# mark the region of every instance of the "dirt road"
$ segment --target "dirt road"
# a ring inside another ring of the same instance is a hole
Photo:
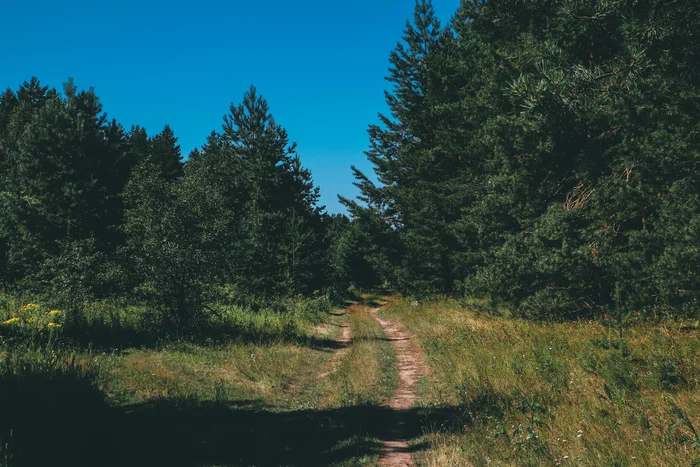
[[[410,332],[398,321],[382,318],[378,314],[379,308],[373,308],[370,313],[379,322],[388,338],[394,342],[396,353],[399,381],[398,386],[390,402],[390,406],[393,411],[391,426],[393,427],[383,441],[384,449],[381,465],[386,466],[414,466],[414,461],[406,439],[406,413],[412,406],[416,398],[416,389],[418,380],[427,374],[427,369],[422,351]]]

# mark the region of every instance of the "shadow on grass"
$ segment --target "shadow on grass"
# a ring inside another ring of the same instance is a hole
[[[333,339],[307,335],[304,331],[294,326],[289,326],[278,329],[255,328],[251,326],[226,324],[202,326],[184,333],[180,333],[162,326],[154,326],[139,328],[122,325],[97,322],[99,323],[81,323],[75,326],[65,325],[59,340],[68,347],[101,351],[123,350],[129,348],[138,348],[142,349],[159,348],[175,343],[187,343],[210,347],[226,345],[232,342],[263,344],[278,342],[287,342],[322,350],[336,350],[340,345]],[[0,338],[19,343],[30,341],[34,344],[42,344],[42,339],[48,341],[48,337],[13,335],[4,329],[0,329]]]
[[[381,453],[382,446],[379,440],[391,440],[398,436],[395,432],[397,417],[403,422],[405,437],[414,438],[423,434],[423,427],[438,426],[443,430],[459,425],[448,421],[460,410],[453,408],[431,410],[419,409],[398,413],[386,407],[358,406],[326,410],[278,411],[254,401],[198,401],[194,399],[163,399],[144,404],[113,408],[99,397],[99,389],[91,385],[74,388],[77,398],[67,392],[68,386],[56,389],[50,384],[43,388],[33,388],[32,399],[21,397],[11,414],[0,412],[10,416],[0,422],[0,443],[7,444],[11,460],[9,466],[172,466],[296,465],[301,466],[340,464],[357,465],[361,460]],[[6,388],[0,383],[0,395],[7,396]],[[425,445],[415,445],[412,450],[423,450]]]
[[[392,432],[389,422],[394,415],[388,407],[358,406],[329,410],[304,410],[288,412],[277,412],[264,408],[236,408],[220,403],[194,404],[183,401],[162,401],[152,404],[130,407],[124,418],[126,424],[121,432],[128,434],[120,444],[131,448],[120,450],[118,465],[160,465],[183,466],[206,465],[327,465],[346,462],[355,463],[364,457],[376,455],[382,451],[379,439],[391,439]],[[407,417],[417,436],[420,424],[414,419],[419,415],[415,412]]]

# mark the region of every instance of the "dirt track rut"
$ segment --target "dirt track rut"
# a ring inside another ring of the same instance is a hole
[[[339,347],[335,352],[324,368],[323,372],[318,376],[319,380],[327,377],[337,371],[340,362],[345,352],[347,351],[352,339],[351,334],[351,327],[348,321],[345,321],[342,326],[342,332],[337,341]]]
[[[422,351],[410,332],[399,321],[382,318],[378,315],[379,308],[373,308],[370,313],[379,322],[388,338],[394,343],[396,354],[399,379],[399,384],[390,402],[393,420],[391,424],[392,428],[383,441],[383,454],[380,465],[385,466],[414,466],[414,460],[406,439],[406,424],[407,412],[416,400],[417,381],[427,374],[427,369]]]

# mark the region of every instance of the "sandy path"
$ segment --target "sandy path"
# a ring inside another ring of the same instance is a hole
[[[351,339],[351,327],[347,319],[342,326],[342,332],[338,339],[337,338],[338,347],[328,361],[324,366],[322,373],[319,374],[319,380],[327,377],[337,371],[340,362],[344,354],[348,350]]]
[[[390,402],[390,406],[393,412],[392,430],[383,442],[383,449],[384,453],[380,463],[383,466],[415,466],[405,435],[406,413],[412,406],[416,398],[416,388],[418,380],[428,373],[424,357],[419,345],[413,340],[413,335],[398,321],[381,318],[378,314],[379,308],[373,308],[370,313],[379,322],[388,338],[394,342],[396,353],[399,378],[399,384]]]

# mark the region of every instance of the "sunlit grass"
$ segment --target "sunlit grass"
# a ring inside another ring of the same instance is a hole
[[[279,342],[260,345],[249,343],[234,343],[210,348],[195,346],[176,346],[155,350],[142,349],[130,351],[117,355],[98,355],[95,359],[100,369],[100,377],[105,389],[117,403],[137,403],[164,398],[195,397],[200,400],[239,401],[257,402],[278,406],[289,406],[298,394],[299,388],[315,376],[314,371],[327,357],[326,352],[297,344]]]
[[[334,372],[327,379],[326,384],[319,386],[320,406],[325,408],[358,405],[382,405],[388,401],[396,385],[396,373],[394,369],[395,357],[391,343],[385,339],[385,335],[379,323],[370,315],[367,307],[360,305],[353,305],[348,311],[348,322],[352,330],[352,340]]]
[[[670,429],[673,417],[665,395],[672,398],[696,426],[700,426],[700,340],[697,331],[678,323],[654,324],[638,323],[625,330],[623,344],[616,340],[616,334],[596,322],[577,322],[549,325],[520,320],[489,317],[464,308],[451,301],[421,304],[395,300],[383,312],[402,320],[420,339],[434,373],[431,383],[422,387],[425,408],[454,407],[450,430],[437,427],[425,427],[430,448],[417,456],[422,465],[551,465],[562,464],[607,466],[612,465],[688,465],[700,452],[678,442],[682,428]]]

